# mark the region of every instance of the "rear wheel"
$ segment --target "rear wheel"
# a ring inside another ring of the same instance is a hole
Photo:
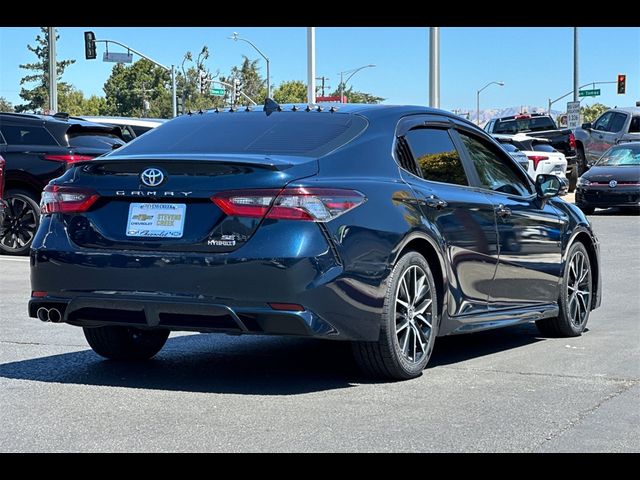
[[[160,351],[165,344],[170,332],[167,330],[143,330],[131,327],[117,326],[104,326],[106,327],[89,328],[87,327],[83,328],[85,337],[92,349],[98,354],[106,358],[116,360],[145,360],[150,358]]]
[[[381,323],[380,335],[378,342],[353,342],[353,349],[356,360],[364,372],[372,377],[398,379],[409,379],[419,376],[427,365],[433,349],[438,327],[437,320],[438,305],[434,280],[428,264],[424,257],[417,252],[411,251],[406,254],[398,261],[389,278]]]
[[[6,191],[5,198],[7,206],[5,213],[5,218],[3,223],[2,234],[0,237],[0,252],[10,255],[27,255],[39,224],[40,218],[40,211],[38,202],[36,198],[32,193],[21,190],[14,189]]]
[[[576,162],[577,175],[578,177],[585,173],[587,169],[587,163],[585,154],[584,150],[582,146],[577,146],[576,151],[577,155]]]
[[[592,295],[592,277],[590,261],[587,250],[582,243],[576,242],[570,249],[561,287],[561,291],[559,299],[559,317],[540,320],[535,323],[543,335],[554,337],[571,337],[581,335],[586,327],[590,315]]]

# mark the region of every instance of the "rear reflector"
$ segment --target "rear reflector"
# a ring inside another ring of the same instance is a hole
[[[98,194],[91,190],[75,187],[56,185],[47,185],[44,190],[42,196],[40,206],[42,214],[65,213],[75,213],[86,212],[99,198]]]
[[[46,297],[48,294],[48,292],[44,291],[32,291],[31,293],[31,297],[39,298]]]
[[[269,305],[272,309],[276,310],[285,311],[303,311],[306,309],[301,305],[297,304],[283,303],[269,303]]]
[[[526,157],[533,161],[534,166],[534,170],[536,170],[540,161],[548,160],[549,158],[548,156],[536,155],[529,155]]]
[[[45,155],[44,158],[45,160],[49,160],[61,162],[68,164],[71,164],[79,162],[91,160],[95,157],[91,156],[85,155],[63,154],[61,155]]]
[[[260,218],[313,221],[318,222],[327,222],[362,204],[366,199],[362,193],[354,190],[314,188],[286,188],[282,190],[267,189],[263,190],[250,190],[221,192],[210,198],[226,214],[230,216],[240,216]]]

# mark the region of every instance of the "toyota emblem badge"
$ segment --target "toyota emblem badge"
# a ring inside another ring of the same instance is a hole
[[[156,187],[162,184],[165,180],[165,176],[163,172],[157,168],[147,168],[141,173],[140,178],[143,184],[150,187]]]

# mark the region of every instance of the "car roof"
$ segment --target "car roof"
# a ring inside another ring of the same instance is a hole
[[[533,140],[542,143],[550,143],[550,140],[548,139],[538,137],[530,136],[525,133],[519,133],[515,134],[492,134],[493,137],[499,140],[509,140],[522,141]]]
[[[612,108],[606,111],[613,111],[624,112],[629,113],[633,115],[640,115],[640,107],[615,107],[617,108]]]
[[[311,112],[317,112],[318,106],[322,109],[320,113],[327,114],[355,114],[363,116],[370,120],[393,117],[400,118],[407,115],[435,115],[444,116],[474,127],[477,129],[480,127],[460,116],[448,111],[429,107],[414,105],[365,104],[331,103],[322,103],[308,104],[304,102],[299,103],[295,103],[280,104],[281,112],[291,112],[295,111],[304,114],[308,106]],[[230,112],[229,108],[223,109],[210,109],[202,113],[225,112]],[[259,105],[251,107],[251,112],[258,112],[263,113],[263,107]],[[201,112],[190,112],[191,115],[196,115]],[[237,111],[240,112],[245,108],[238,108]],[[332,113],[332,107],[335,107]]]
[[[87,127],[99,127],[103,128],[106,127],[102,124],[89,121],[83,118],[63,115],[58,116],[38,114],[14,113],[10,112],[1,112],[0,116],[5,116],[11,119],[43,122],[68,125],[72,124],[75,125],[79,125]]]
[[[81,118],[85,120],[97,123],[108,123],[122,125],[127,125],[147,127],[156,127],[167,121],[167,119],[153,118],[135,118],[127,117],[105,116],[84,116],[75,118]]]

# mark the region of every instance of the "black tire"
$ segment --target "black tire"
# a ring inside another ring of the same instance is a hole
[[[397,262],[389,277],[381,321],[379,339],[375,342],[352,342],[355,360],[366,375],[375,378],[403,380],[420,376],[427,364],[432,353],[438,329],[438,305],[435,285],[429,265],[423,256],[414,251],[409,251]],[[414,291],[413,296],[408,291]],[[404,308],[401,303],[407,304]]]
[[[541,335],[552,337],[569,337],[580,336],[586,327],[590,315],[593,286],[591,268],[588,252],[582,243],[576,242],[569,249],[558,302],[559,306],[559,317],[535,321]],[[582,267],[578,267],[579,264],[586,268],[586,275],[582,275]],[[582,294],[578,292],[588,292]]]
[[[0,238],[0,252],[9,255],[28,255],[34,237],[40,222],[40,210],[37,198],[33,193],[27,191],[15,189],[12,189],[5,192],[5,198],[7,205],[2,231]]]
[[[571,172],[569,178],[568,192],[572,194],[575,190],[577,185],[578,176],[578,172],[577,163],[571,170]]]
[[[83,328],[85,337],[92,349],[98,354],[108,359],[117,360],[145,360],[151,358],[160,351],[165,344],[170,332],[169,330],[143,330],[131,327],[117,326],[107,326],[103,327],[89,328],[87,327]]]
[[[579,207],[582,212],[588,215],[590,215],[594,213],[595,209],[595,207],[587,206],[583,206],[579,204],[577,206]]]
[[[577,176],[580,176],[587,171],[587,163],[585,153],[583,148],[580,144],[576,148],[577,157],[576,162]]]

